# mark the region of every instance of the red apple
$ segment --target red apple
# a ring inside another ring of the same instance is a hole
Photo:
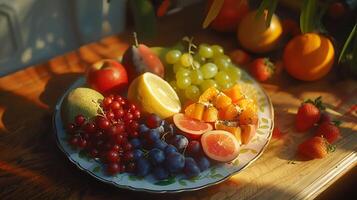
[[[87,82],[90,86],[92,88],[103,94],[113,93],[117,93],[123,91],[127,87],[128,83],[128,76],[126,71],[124,67],[118,62],[114,60],[109,59],[105,59],[92,64],[89,68],[87,72]]]
[[[249,11],[249,4],[247,0],[225,0],[221,9],[218,15],[217,16],[212,22],[210,26],[213,29],[220,32],[234,32],[238,29],[238,25],[242,19]],[[209,8],[214,0],[209,0],[208,2]]]

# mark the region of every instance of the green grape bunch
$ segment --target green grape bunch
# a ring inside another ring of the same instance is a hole
[[[187,99],[196,101],[205,90],[211,87],[215,87],[219,89],[228,89],[238,82],[241,76],[241,72],[239,68],[233,64],[228,56],[224,54],[224,50],[221,46],[217,45],[201,44],[197,47],[193,42],[193,38],[184,37],[183,41],[188,43],[187,52],[182,52],[177,49],[172,49],[167,52],[165,56],[165,60],[168,65],[167,67],[171,67],[174,74],[173,79],[170,83],[183,101]]]

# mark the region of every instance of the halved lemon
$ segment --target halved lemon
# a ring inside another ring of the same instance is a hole
[[[136,103],[141,107],[142,111],[149,113],[154,113],[158,115],[162,118],[170,117],[176,113],[179,113],[181,109],[181,103],[178,96],[170,84],[160,77],[150,72],[147,72],[136,78],[130,85],[128,92],[128,99]]]

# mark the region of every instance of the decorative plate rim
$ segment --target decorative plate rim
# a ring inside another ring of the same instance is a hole
[[[231,177],[237,174],[248,167],[261,156],[268,146],[272,136],[272,132],[274,127],[274,109],[271,100],[261,85],[253,79],[253,80],[263,93],[268,102],[267,108],[269,106],[271,113],[271,126],[269,130],[269,134],[263,146],[260,150],[255,156],[255,157],[248,162],[241,168],[235,171],[216,181],[200,186],[192,188],[187,188],[171,190],[153,190],[142,188],[138,188],[127,185],[121,185],[117,183],[103,178],[95,174],[90,170],[85,168],[78,162],[73,158],[69,154],[60,143],[58,135],[56,120],[56,116],[59,111],[60,107],[57,106],[62,104],[62,100],[67,93],[74,84],[84,77],[80,77],[72,84],[60,98],[57,102],[55,108],[52,118],[52,122],[57,146],[59,147],[61,151],[65,154],[69,161],[73,163],[76,167],[85,172],[96,179],[100,180],[100,181],[115,187],[123,189],[128,189],[134,191],[153,193],[163,194],[164,193],[179,193],[184,192],[195,191],[200,190],[204,188],[209,187],[216,185],[225,181]]]

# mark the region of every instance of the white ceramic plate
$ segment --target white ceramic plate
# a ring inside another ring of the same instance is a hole
[[[103,164],[93,159],[86,157],[84,153],[72,149],[67,142],[67,137],[61,117],[61,105],[64,98],[69,91],[77,87],[81,86],[85,83],[85,79],[81,78],[74,83],[68,90],[64,96],[57,103],[53,120],[55,135],[59,148],[63,151],[70,161],[76,165],[80,169],[86,172],[95,178],[101,181],[115,186],[121,188],[139,191],[143,191],[155,193],[173,193],[197,190],[220,183],[228,178],[244,169],[258,159],[265,149],[269,142],[271,137],[274,124],[274,114],[272,104],[269,98],[260,85],[245,72],[242,70],[242,78],[241,82],[248,87],[254,88],[257,98],[259,109],[259,124],[256,135],[249,144],[240,146],[240,153],[236,160],[230,163],[223,164],[219,164],[212,166],[207,170],[203,172],[197,177],[193,179],[186,179],[182,176],[173,177],[166,180],[158,181],[151,176],[140,178],[127,173],[119,174],[115,176],[109,176],[103,173]]]

